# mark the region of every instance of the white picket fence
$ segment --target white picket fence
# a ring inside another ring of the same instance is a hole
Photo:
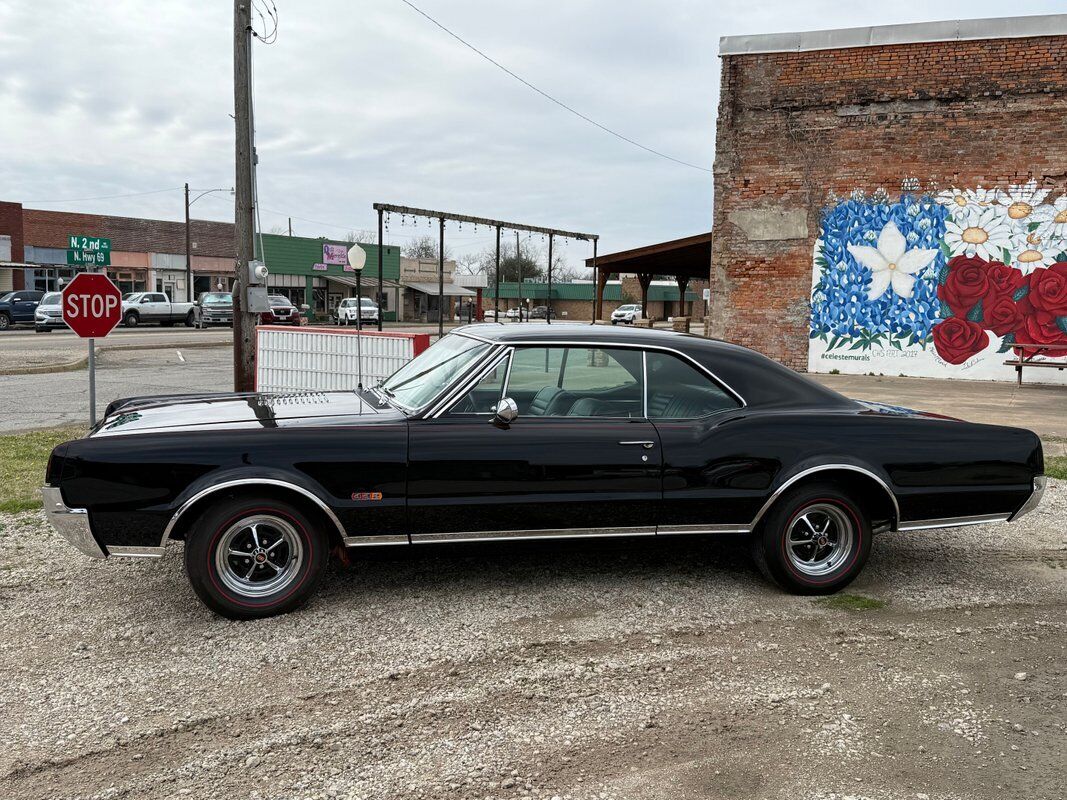
[[[256,390],[261,392],[284,393],[299,391],[351,390],[356,388],[360,377],[360,356],[362,360],[362,380],[364,386],[372,386],[401,367],[429,346],[429,334],[367,331],[359,332],[350,328],[334,328],[258,326],[256,334]]]

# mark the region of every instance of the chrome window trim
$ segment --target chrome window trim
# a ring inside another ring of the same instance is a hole
[[[683,351],[664,345],[652,343],[602,342],[574,340],[556,340],[546,341],[524,340],[506,342],[508,346],[514,347],[521,346],[576,346],[600,349],[625,348],[642,350],[646,353],[653,350],[671,353],[684,359],[725,389],[744,408],[748,406],[747,402],[742,395],[713,371]]]
[[[958,527],[990,523],[1007,522],[1010,518],[1010,514],[987,514],[983,515],[976,515],[911,521],[899,523],[897,530],[902,532],[942,528]]]
[[[320,498],[312,492],[291,482],[270,478],[244,478],[227,481],[210,486],[197,492],[183,503],[173,515],[166,526],[159,545],[161,549],[165,547],[175,526],[183,514],[196,502],[216,492],[237,486],[264,485],[281,487],[290,489],[313,501],[324,512],[334,525],[344,540],[349,538],[342,524],[332,509]]]
[[[807,476],[820,472],[838,469],[857,472],[873,479],[882,487],[891,499],[894,510],[893,528],[900,521],[900,512],[899,503],[895,495],[886,482],[876,474],[868,469],[849,464],[832,463],[810,467],[792,476],[780,485],[767,500],[757,513],[750,526],[754,530],[762,518],[775,502],[788,488]]]
[[[1034,510],[1040,503],[1046,490],[1048,479],[1046,475],[1040,475],[1034,477],[1032,484],[1032,492],[1025,502],[1008,520],[1013,522],[1028,513]]]
[[[647,361],[648,353],[646,349],[642,349],[642,381],[643,385],[642,408],[642,419],[649,420],[648,408],[649,392]]]
[[[483,378],[499,365],[502,360],[510,354],[509,347],[502,350],[491,349],[485,361],[479,366],[472,367],[471,371],[466,376],[462,377],[447,390],[443,394],[439,401],[432,402],[427,408],[424,418],[439,418],[450,410],[469,391]]]

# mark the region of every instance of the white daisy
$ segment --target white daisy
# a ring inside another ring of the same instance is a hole
[[[956,209],[963,209],[970,205],[983,207],[997,203],[997,194],[995,190],[987,190],[979,187],[973,190],[967,189],[949,189],[938,193],[935,199],[940,204],[949,206]]]
[[[1030,221],[1035,210],[1044,200],[1049,193],[1048,189],[1038,189],[1036,180],[1032,180],[1024,184],[1011,185],[1007,191],[1000,191],[997,195],[998,202],[1007,209],[1007,216],[1013,221]]]
[[[939,250],[916,248],[907,251],[907,242],[893,221],[888,221],[878,236],[877,247],[848,244],[847,249],[857,261],[871,270],[872,278],[868,293],[869,300],[874,300],[883,295],[891,284],[895,295],[906,298],[911,298],[915,281],[914,275],[930,264]]]
[[[986,260],[1001,260],[1003,256],[1001,249],[1011,247],[1011,238],[1014,232],[1007,217],[1005,208],[995,205],[991,205],[984,208],[973,206],[952,215],[951,219],[946,221],[946,230],[944,240],[949,247],[952,256],[963,254],[970,256],[976,255]]]
[[[1039,235],[1051,243],[1058,242],[1062,250],[1067,251],[1067,193],[1058,197],[1053,203],[1047,204],[1042,208],[1047,209],[1046,218],[1038,230]]]
[[[1014,254],[1014,263],[1022,270],[1027,273],[1040,266],[1048,266],[1056,262],[1056,257],[1061,250],[1061,242],[1051,239],[1044,239],[1038,230],[1033,232],[1019,232],[1012,238],[1012,250]]]

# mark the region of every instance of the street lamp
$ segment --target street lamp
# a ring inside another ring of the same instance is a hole
[[[357,285],[357,332],[356,336],[357,344],[357,387],[361,392],[363,388],[362,378],[361,333],[362,302],[361,285],[361,274],[366,262],[366,252],[356,243],[348,250],[348,258],[349,264],[356,273]]]
[[[233,188],[226,189],[220,188],[203,191],[190,201],[190,184],[184,183],[185,199],[185,234],[186,258],[187,301],[192,302],[194,298],[193,293],[193,280],[191,264],[191,232],[190,209],[191,205],[201,198],[209,194],[217,192],[229,192],[232,196],[234,192]]]

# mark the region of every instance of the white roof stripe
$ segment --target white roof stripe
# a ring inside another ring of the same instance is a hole
[[[1033,37],[1067,35],[1067,14],[1052,14],[1002,18],[961,20],[787,33],[729,36],[720,37],[719,56],[780,52],[805,51],[928,42]]]

